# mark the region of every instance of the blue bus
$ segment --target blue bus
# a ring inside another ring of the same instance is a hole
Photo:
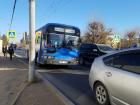
[[[74,26],[67,25],[55,23],[49,23],[45,25],[37,30],[36,31],[36,45],[37,49],[36,51],[35,62],[39,65],[51,64],[56,65],[77,65],[78,63],[79,55],[78,50],[78,46],[80,42],[80,29]]]

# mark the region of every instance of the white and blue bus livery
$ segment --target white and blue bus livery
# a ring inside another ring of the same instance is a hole
[[[36,46],[40,45],[36,52],[35,62],[38,64],[42,64],[42,65],[46,64],[61,65],[77,65],[78,63],[79,55],[78,51],[78,47],[80,40],[80,29],[74,26],[67,25],[55,23],[49,23],[47,24],[36,31]]]

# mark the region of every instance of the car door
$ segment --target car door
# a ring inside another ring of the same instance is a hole
[[[90,53],[91,49],[90,45],[88,45],[86,46],[85,57],[86,61],[88,61],[89,63],[90,59]]]
[[[93,62],[95,58],[99,56],[99,52],[96,46],[97,45],[92,45],[89,52],[89,62],[92,63]]]
[[[81,45],[79,49],[80,58],[81,56],[84,61],[85,59],[85,53],[86,49],[85,45]]]
[[[123,91],[122,97],[125,102],[131,105],[140,105],[140,51],[131,51],[129,52],[128,52],[122,55],[122,58],[125,62],[120,69],[124,72],[121,72],[124,74],[122,74],[123,76],[123,82],[121,90]]]
[[[126,105],[124,104],[119,100],[122,100],[123,98],[123,89],[122,91],[123,85],[122,87],[123,81],[123,75],[121,70],[116,67],[119,67],[119,64],[120,62],[118,58],[119,58],[119,55],[117,54],[109,56],[105,58],[104,59],[105,66],[104,69],[105,73],[104,78],[105,84],[111,97],[111,102],[115,103],[117,105]],[[115,59],[115,63],[114,61]]]
[[[85,62],[89,62],[90,58],[91,47],[90,46],[92,45],[88,44],[85,44],[82,48],[82,53],[81,51],[82,58],[83,58]]]
[[[112,96],[112,100],[115,104],[124,105],[128,104],[133,105],[139,105],[140,103],[140,88],[139,90],[140,84],[140,54],[139,52],[131,51],[128,51],[121,53],[117,55],[113,55],[115,56],[111,58],[113,59],[109,61],[109,60],[104,63],[110,67],[106,70],[109,76],[106,76],[106,82],[110,92]]]

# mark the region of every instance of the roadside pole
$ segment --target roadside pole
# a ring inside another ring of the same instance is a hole
[[[28,78],[28,82],[32,83],[34,81],[35,75],[35,0],[29,0],[29,33],[30,37],[29,50],[29,67]]]
[[[139,39],[138,37],[139,42],[138,43],[138,47],[140,47],[140,33],[139,35]]]

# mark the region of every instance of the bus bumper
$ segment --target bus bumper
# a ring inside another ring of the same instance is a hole
[[[78,65],[78,63],[79,65],[78,60],[66,61],[68,60],[47,60],[43,63],[46,64],[59,65]]]

